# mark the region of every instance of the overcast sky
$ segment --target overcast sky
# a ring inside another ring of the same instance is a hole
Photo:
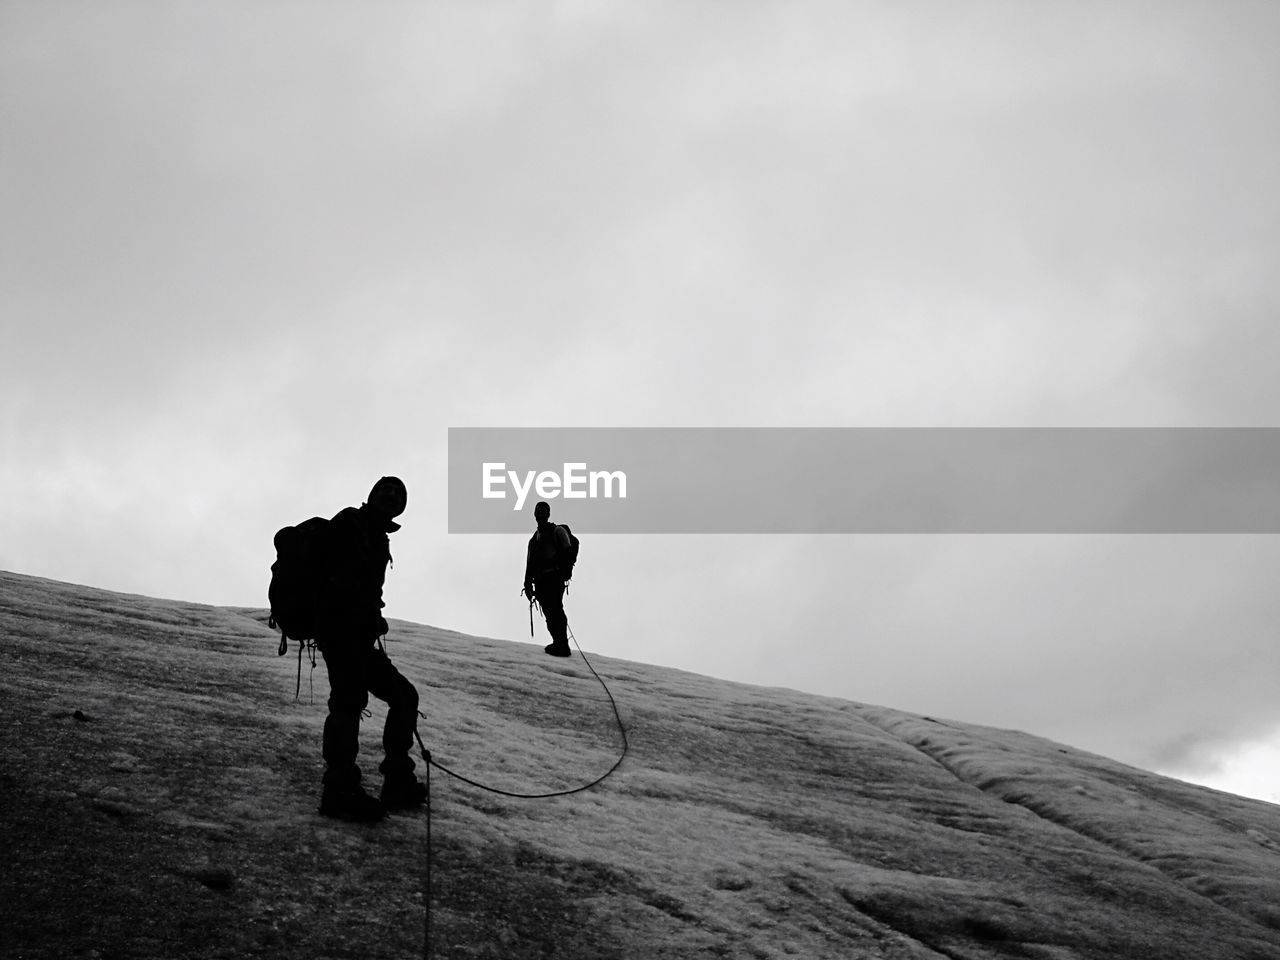
[[[510,640],[529,640],[521,587],[524,535],[447,535],[446,461],[449,426],[1280,426],[1280,59],[1280,6],[1273,3],[626,2],[278,3],[0,1],[0,503],[0,568],[155,596],[262,607],[277,527],[361,501],[379,475],[399,474],[411,490],[387,591],[389,615]],[[578,640],[599,653],[1033,732],[1147,767],[1280,801],[1280,538],[1261,536],[585,536],[568,610]]]

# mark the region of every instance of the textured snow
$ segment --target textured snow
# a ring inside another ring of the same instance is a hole
[[[1279,958],[1280,947],[1280,807],[1175,781],[1030,735],[785,690],[741,685],[596,654],[581,638],[617,700],[632,748],[619,771],[589,792],[540,801],[501,797],[432,771],[432,915],[435,956],[930,958]],[[21,956],[421,956],[427,816],[398,816],[374,827],[344,826],[316,816],[326,675],[303,661],[302,698],[294,700],[296,654],[278,660],[264,611],[202,607],[0,573],[0,681],[8,872],[0,891],[11,906],[0,930]],[[555,661],[536,644],[476,637],[393,620],[387,651],[422,694],[421,733],[435,761],[483,783],[521,793],[564,790],[594,780],[616,760],[623,744],[607,696],[579,656]],[[365,775],[375,778],[383,710],[375,701],[361,735]],[[57,891],[89,883],[103,891],[113,915],[91,914]]]

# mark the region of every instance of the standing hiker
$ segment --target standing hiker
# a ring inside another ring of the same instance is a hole
[[[374,485],[365,504],[341,510],[329,523],[322,593],[315,642],[324,660],[330,682],[329,712],[322,732],[325,767],[320,814],[346,820],[375,821],[391,810],[408,810],[424,804],[428,788],[413,775],[414,763],[410,756],[419,700],[416,688],[393,666],[380,640],[389,630],[382,613],[385,572],[391,559],[388,535],[401,528],[393,519],[405,511],[407,490],[399,478],[383,477]],[[384,759],[379,768],[385,779],[378,799],[369,795],[361,785],[361,772],[356,762],[361,717],[371,693],[389,706],[383,736]]]
[[[540,500],[534,511],[537,528],[528,543],[523,591],[532,604],[535,600],[541,607],[553,643],[543,648],[547,654],[559,657],[571,657],[567,635],[568,623],[563,604],[564,593],[576,559],[576,541],[568,527],[550,522],[550,505]]]

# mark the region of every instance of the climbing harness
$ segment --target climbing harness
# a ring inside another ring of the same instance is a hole
[[[317,652],[319,648],[317,641],[313,639],[300,641],[298,656],[298,666],[297,681],[295,691],[295,700],[300,699],[300,684],[302,660],[305,652],[310,663],[309,684],[309,703],[314,703],[314,672],[317,667]],[[386,651],[384,640],[385,634],[374,639],[377,646],[385,655]],[[282,638],[282,646],[288,641]]]

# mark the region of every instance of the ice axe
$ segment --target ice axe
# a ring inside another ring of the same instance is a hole
[[[535,636],[534,626],[533,609],[536,602],[536,596],[532,593],[522,588],[521,595],[528,597],[529,601],[530,633],[531,637]]]

